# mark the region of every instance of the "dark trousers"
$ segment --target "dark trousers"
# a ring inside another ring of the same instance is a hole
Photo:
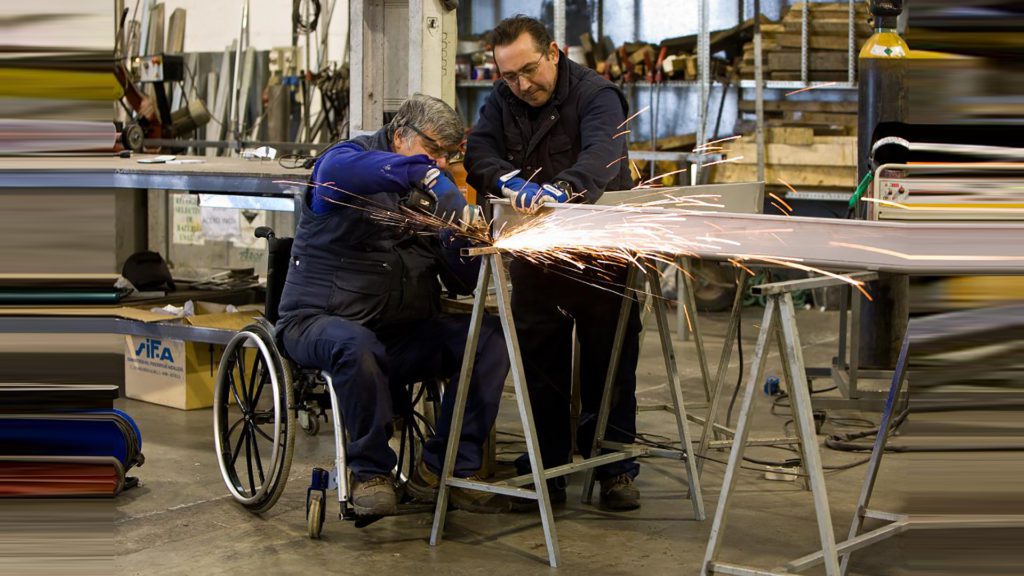
[[[394,398],[407,394],[407,387],[415,382],[441,377],[451,379],[444,392],[436,436],[427,441],[423,457],[428,467],[436,472],[441,469],[453,412],[455,393],[468,333],[470,319],[468,315],[439,317],[374,331],[338,316],[317,314],[287,317],[278,322],[278,334],[288,356],[301,366],[323,370],[330,374],[348,435],[347,464],[358,479],[390,473],[396,465],[396,456],[388,445],[395,406]],[[509,363],[504,339],[498,318],[485,316],[477,350],[455,469],[456,476],[467,477],[479,470],[483,460],[483,445],[495,420]]]
[[[570,422],[572,334],[574,322],[580,344],[580,382],[581,410],[580,425],[577,431],[577,448],[586,458],[590,455],[604,384],[607,374],[626,276],[626,268],[609,268],[603,280],[592,271],[581,274],[561,268],[547,269],[515,259],[510,268],[512,283],[512,306],[544,467],[549,468],[571,462],[571,420]],[[639,335],[641,327],[638,307],[634,301],[630,312],[605,435],[606,440],[630,443],[636,437],[636,370],[639,353]],[[635,478],[640,466],[631,459],[605,465],[596,469],[596,478],[603,479],[627,473]]]

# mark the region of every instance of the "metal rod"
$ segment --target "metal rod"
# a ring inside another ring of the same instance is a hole
[[[448,506],[449,488],[449,480],[453,478],[455,462],[460,441],[465,409],[483,320],[486,310],[486,301],[491,271],[491,258],[485,258],[481,263],[467,338],[458,384],[455,393],[455,398],[445,455],[440,474],[440,480],[437,501],[430,538],[430,546],[437,546],[441,540]]]
[[[666,312],[666,303],[659,298],[654,304],[654,313],[657,323],[666,370],[675,409],[677,431],[682,448],[686,456],[686,466],[688,489],[688,495],[692,503],[695,520],[703,521],[706,517],[701,486],[686,416],[685,404]],[[661,294],[660,275],[656,269],[647,269],[648,280],[653,293]],[[705,371],[705,386],[708,385]],[[702,347],[698,347],[698,352],[702,352]]]
[[[836,548],[836,543],[820,456],[812,413],[812,405],[805,374],[803,356],[797,328],[795,312],[791,292],[772,298],[780,300],[779,307],[780,322],[785,343],[786,357],[782,360],[788,363],[793,382],[790,391],[793,419],[797,423],[802,442],[803,468],[809,479],[816,514],[825,568],[826,576],[839,576],[840,572]]]
[[[693,273],[690,258],[682,258],[682,264],[684,271],[684,282],[686,298],[685,302],[688,309],[691,326],[688,327],[692,333],[697,354],[703,388],[706,402],[711,400],[711,388],[709,372],[703,338],[700,328],[694,286],[692,281]],[[660,289],[656,292],[660,295]]]
[[[847,539],[855,539],[863,526],[864,514],[870,504],[873,491],[889,436],[892,432],[891,427],[894,415],[896,402],[901,393],[906,380],[910,339],[909,334],[904,336],[892,381],[875,440]],[[850,562],[850,554],[844,554],[841,559],[841,573],[845,574]]]
[[[712,566],[715,562],[723,539],[728,510],[729,500],[734,490],[750,430],[753,403],[758,384],[763,377],[766,362],[768,341],[775,321],[776,298],[770,298],[766,304],[761,327],[758,337],[753,360],[743,392],[736,430],[721,488],[718,502],[700,572],[701,576],[707,576],[713,571],[718,571],[718,565]]]
[[[774,295],[791,292],[795,290],[803,290],[848,284],[847,279],[866,283],[879,278],[876,272],[857,272],[848,274],[842,279],[830,277],[816,277],[762,284],[752,287],[751,292],[755,295]]]
[[[518,337],[512,315],[508,282],[500,254],[494,254],[488,257],[492,262],[499,313],[511,362],[512,376],[528,454],[531,466],[541,519],[546,541],[550,566],[557,567],[559,563],[559,549],[547,484],[545,480],[542,459],[534,421],[529,393],[526,383],[522,357],[520,353]],[[482,301],[478,307],[483,308]]]
[[[808,69],[809,61],[809,7],[810,3],[805,1],[802,5],[801,18],[801,81],[805,84],[809,81]]]

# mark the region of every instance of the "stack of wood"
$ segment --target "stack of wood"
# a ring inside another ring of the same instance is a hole
[[[844,2],[829,3],[810,3],[808,18],[808,80],[813,81],[847,81],[849,31],[848,4]],[[798,3],[791,6],[780,22],[761,24],[764,80],[793,81],[801,80],[802,17],[803,3]],[[855,6],[854,23],[855,59],[864,42],[871,34],[870,16],[866,2],[857,2]],[[755,71],[753,41],[744,44],[739,70],[741,79],[753,79]]]
[[[813,129],[814,134],[821,136],[855,135],[858,121],[858,101],[821,101],[786,99],[782,100],[764,101],[764,112],[765,124],[769,127],[780,126],[803,127]],[[752,115],[756,113],[756,102],[752,100],[742,100],[739,104],[739,113]],[[752,134],[753,129],[741,130]]]
[[[765,129],[765,182],[770,185],[788,184],[797,187],[833,187],[852,188],[856,186],[857,160],[856,136],[816,136],[813,128],[800,126],[776,126]],[[726,162],[712,167],[711,182],[725,182],[755,181],[757,177],[757,149],[755,137],[751,134],[725,144]]]

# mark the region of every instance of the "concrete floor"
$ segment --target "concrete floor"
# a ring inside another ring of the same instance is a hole
[[[214,458],[210,409],[186,412],[134,401],[119,400],[116,405],[136,418],[144,437],[145,466],[134,471],[142,485],[118,497],[114,517],[116,573],[125,574],[294,574],[320,570],[346,574],[545,574],[695,574],[699,571],[718,498],[724,465],[708,461],[702,480],[708,521],[693,521],[690,501],[684,500],[685,478],[681,462],[645,458],[638,481],[644,507],[632,513],[610,513],[579,503],[580,478],[571,479],[568,505],[555,511],[562,566],[557,570],[548,569],[539,516],[526,514],[489,516],[450,512],[444,541],[436,549],[427,545],[431,516],[424,514],[387,518],[361,530],[329,513],[321,541],[306,538],[303,500],[312,466],[330,467],[333,451],[327,426],[318,437],[298,436],[287,490],[274,508],[262,517],[248,513],[229,498]],[[732,503],[720,560],[768,568],[814,550],[818,531],[809,494],[800,483],[765,480],[762,472],[742,471]],[[856,556],[849,573],[869,575],[941,573],[961,556],[915,533],[879,544]],[[918,469],[931,460],[929,454],[895,454],[886,458],[872,507],[899,512],[913,508],[912,489],[920,485]],[[837,319],[834,313],[811,310],[798,314],[807,365],[826,366],[835,352]],[[846,534],[866,467],[828,473],[827,481],[836,534]],[[656,332],[650,331],[638,371],[638,395],[641,405],[665,404],[669,399]],[[498,460],[508,462],[521,450],[514,398],[507,392],[498,423]],[[692,343],[675,342],[687,400],[691,405],[703,401]],[[641,411],[637,426],[642,433],[670,438],[674,433],[674,418],[664,410]],[[720,352],[726,315],[709,314],[701,316],[713,371]],[[770,415],[765,397],[758,395],[754,436],[779,436],[787,417]],[[745,360],[749,366],[761,310],[749,309],[743,328]],[[826,466],[846,465],[864,456],[822,449]],[[751,448],[748,455],[777,461],[793,454],[770,448]],[[830,416],[863,416],[877,422],[877,415],[831,412]],[[781,375],[773,355],[767,373]],[[735,353],[729,379],[735,383]],[[826,433],[843,429],[829,422]],[[1004,566],[1021,566],[1012,559],[1005,559]],[[931,503],[944,501],[939,490]],[[725,461],[727,451],[714,456]]]

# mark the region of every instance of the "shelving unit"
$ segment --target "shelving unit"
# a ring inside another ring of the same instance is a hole
[[[671,80],[660,83],[661,88],[674,89],[696,89],[700,91],[699,114],[695,146],[703,146],[708,142],[709,98],[713,87],[736,88],[741,99],[745,90],[755,90],[756,113],[757,171],[759,179],[764,180],[765,169],[764,112],[765,91],[796,90],[808,88],[817,90],[840,91],[856,90],[856,39],[855,0],[847,0],[848,11],[847,24],[847,78],[845,82],[809,81],[811,12],[808,2],[801,3],[801,81],[763,80],[765,62],[760,50],[761,34],[759,27],[755,29],[755,80],[746,79],[730,84],[710,80],[711,64],[709,14],[713,6],[712,0],[701,0],[698,5],[697,80]],[[707,156],[685,153],[643,150],[630,152],[630,157],[637,160],[688,162],[694,165],[690,169],[699,174],[702,163],[708,160]],[[844,191],[787,192],[788,198],[797,199],[839,201],[849,197]],[[554,36],[564,46],[565,1],[559,0],[554,3],[555,25]],[[457,88],[468,90],[488,89],[493,86],[494,80],[461,80],[456,83]],[[627,89],[653,89],[660,85],[645,81],[638,81],[623,85]],[[738,21],[743,22],[748,18],[745,2]],[[754,17],[760,12],[760,0],[753,0]],[[656,147],[658,140],[656,125],[651,138],[652,147]],[[599,1],[597,10],[600,18],[603,11],[603,3]],[[598,22],[599,32],[603,27],[603,22]]]

